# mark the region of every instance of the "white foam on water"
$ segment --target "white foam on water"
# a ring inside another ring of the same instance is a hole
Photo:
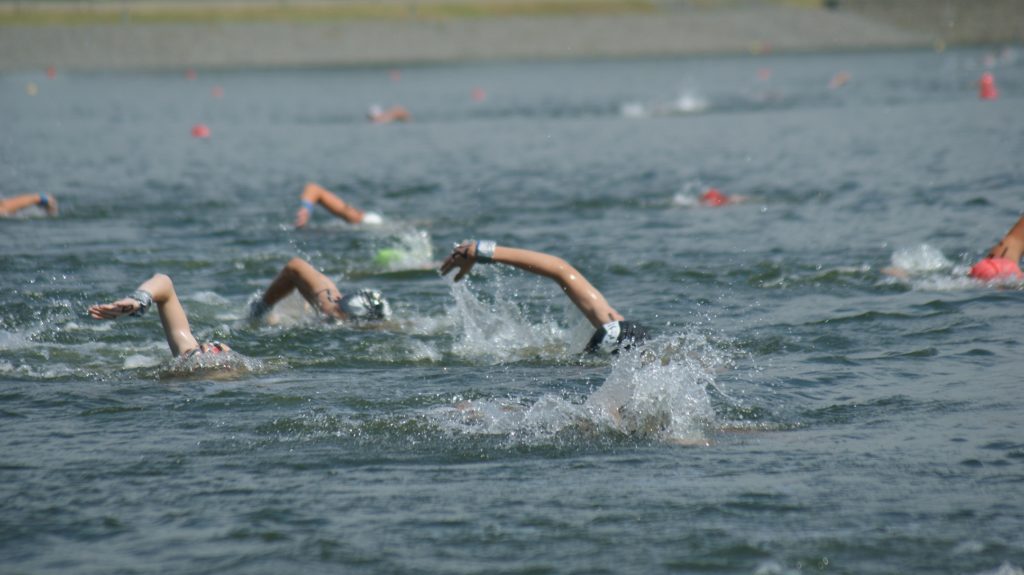
[[[688,445],[705,445],[709,443],[708,433],[718,426],[707,388],[714,384],[714,372],[724,361],[721,353],[700,336],[689,335],[652,342],[642,349],[629,352],[612,360],[609,373],[603,384],[584,400],[548,393],[534,400],[527,398],[490,398],[453,401],[454,405],[433,409],[431,416],[442,428],[467,434],[504,435],[510,440],[531,443],[550,441],[555,434],[567,429],[585,432],[623,434],[639,438]]]
[[[193,301],[207,305],[226,306],[230,304],[229,300],[220,295],[215,292],[209,290],[196,292],[186,298],[181,298],[188,301]]]
[[[264,365],[261,360],[243,355],[234,351],[215,353],[199,353],[186,357],[182,356],[172,360],[160,373],[160,377],[200,377],[212,379],[234,379],[244,377],[264,370]]]
[[[976,575],[1024,575],[1024,568],[1014,565],[1007,561],[1002,563],[1000,566],[992,570],[980,572]]]
[[[589,415],[594,422],[627,434],[646,436],[685,443],[701,443],[707,441],[707,432],[713,425],[715,415],[706,387],[714,382],[714,367],[719,361],[706,354],[696,354],[674,343],[660,343],[656,341],[639,350],[627,353],[613,362],[612,370],[601,387],[588,398],[585,404]]]
[[[692,180],[684,183],[680,188],[673,196],[671,203],[673,206],[690,208],[700,206],[700,195],[708,187],[698,180]]]
[[[644,103],[632,101],[623,103],[620,107],[620,115],[625,118],[634,119],[644,119],[656,116],[670,116],[694,114],[706,111],[709,107],[708,100],[693,90],[684,90],[674,99],[667,102]]]
[[[650,117],[650,112],[644,104],[639,102],[626,102],[620,106],[620,113],[623,117],[633,119],[641,119]]]
[[[910,274],[920,274],[948,270],[953,267],[953,263],[945,257],[940,250],[927,244],[923,244],[915,247],[899,249],[891,255],[892,266],[905,270]]]
[[[22,332],[15,332],[4,330],[0,330],[0,349],[7,349],[7,350],[27,347],[35,345],[30,338],[34,334]]]
[[[454,333],[461,334],[453,346],[452,353],[473,360],[486,360],[494,363],[539,356],[552,357],[565,356],[569,349],[566,342],[571,340],[570,330],[565,329],[549,318],[528,318],[516,304],[516,293],[507,295],[499,275],[493,301],[484,301],[476,297],[469,287],[469,281],[450,284],[455,305],[447,309]],[[583,341],[577,346],[582,349]]]
[[[167,359],[149,355],[139,354],[132,354],[125,357],[123,363],[123,369],[134,369],[155,367],[162,364]]]

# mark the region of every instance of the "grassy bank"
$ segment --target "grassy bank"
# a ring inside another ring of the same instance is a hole
[[[490,1],[416,2],[322,2],[315,3],[265,2],[247,3],[229,2],[192,3],[154,2],[91,2],[69,3],[24,2],[0,4],[0,25],[84,25],[125,23],[154,24],[165,23],[326,22],[366,20],[433,20],[514,16],[544,16],[548,15],[640,13],[654,11],[657,7],[648,0],[494,0]]]

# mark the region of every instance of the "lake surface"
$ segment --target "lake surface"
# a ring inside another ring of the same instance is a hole
[[[935,573],[1020,575],[1024,566],[1024,353],[1020,325],[1023,287],[974,283],[965,271],[1018,220],[1024,195],[1024,53],[1002,50],[463,65],[422,67],[199,72],[11,74],[0,76],[0,195],[53,192],[63,211],[54,219],[32,209],[0,221],[0,571],[8,573],[636,573]],[[649,326],[648,352],[611,359],[579,355],[592,330],[554,283],[503,266],[479,266],[459,285],[433,271],[456,241],[478,237],[556,254],[575,264],[624,316]],[[304,257],[347,289],[375,286],[389,295],[394,321],[376,327],[323,324],[294,297],[279,305],[273,325],[246,322],[248,304],[292,256]],[[243,356],[229,372],[187,369],[171,360],[156,314],[104,323],[85,316],[88,305],[120,298],[156,271],[172,276],[198,339],[227,341]],[[306,181],[317,181],[357,206],[384,214],[381,226],[351,226],[319,209],[306,229],[291,226]],[[404,104],[415,117],[409,124],[372,125],[365,112],[373,104]],[[710,185],[748,201],[719,208],[700,207],[695,198]],[[994,72],[1002,98],[982,102],[976,84],[985,69]],[[911,272],[900,281],[881,272],[894,263]],[[209,139],[190,137],[198,122],[210,127]],[[380,262],[380,249],[398,250],[398,260]]]

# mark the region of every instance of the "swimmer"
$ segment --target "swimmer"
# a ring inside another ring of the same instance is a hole
[[[315,183],[311,182],[306,184],[300,197],[301,204],[296,214],[295,227],[300,228],[306,225],[312,215],[314,208],[317,204],[323,205],[332,214],[354,224],[382,224],[382,218],[379,214],[372,212],[364,212],[345,202],[335,194]]]
[[[1023,279],[1024,275],[1019,266],[1020,259],[1024,253],[1024,216],[1022,216],[1005,236],[994,246],[990,250],[985,257],[974,265],[969,272],[970,277],[985,281],[1004,279]]]
[[[219,342],[199,343],[192,334],[187,316],[176,294],[171,278],[167,275],[158,273],[140,285],[131,295],[110,303],[93,305],[87,311],[93,319],[109,320],[116,319],[124,315],[143,316],[155,301],[167,342],[174,357],[190,358],[202,354],[215,354],[232,351],[230,347]]]
[[[1010,280],[1019,280],[1024,279],[1024,275],[1019,266],[1019,261],[1024,253],[1024,216],[1022,216],[1011,229],[996,245],[991,248],[984,258],[975,263],[968,273],[969,277],[983,281]],[[880,269],[882,273],[904,281],[910,277],[911,271],[895,265]]]
[[[407,122],[411,120],[411,114],[403,106],[393,106],[385,109],[378,105],[372,105],[368,111],[368,117],[372,123],[377,123],[379,124],[397,122]]]
[[[8,216],[27,208],[34,206],[38,206],[46,210],[47,214],[51,216],[57,215],[58,211],[58,204],[56,198],[50,194],[25,194],[10,198],[0,199],[0,216]]]
[[[346,295],[342,294],[335,283],[304,260],[296,257],[291,259],[282,269],[261,296],[250,305],[250,319],[259,320],[266,316],[276,304],[297,289],[306,301],[326,318],[340,320],[378,320],[390,318],[391,310],[388,302],[377,290],[365,289]]]
[[[460,269],[453,279],[458,282],[471,270],[475,263],[502,263],[554,280],[596,329],[584,351],[588,353],[601,352],[613,354],[646,340],[646,330],[638,324],[628,321],[609,304],[604,297],[584,276],[565,260],[555,256],[530,250],[499,246],[494,241],[486,240],[469,240],[457,245],[441,265],[440,274],[445,275],[455,268]]]

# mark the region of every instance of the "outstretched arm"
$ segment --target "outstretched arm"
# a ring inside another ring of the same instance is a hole
[[[93,319],[115,319],[124,315],[141,315],[145,313],[152,302],[156,302],[167,342],[174,356],[178,356],[199,346],[192,334],[186,314],[176,294],[171,278],[164,274],[157,274],[142,283],[132,295],[110,303],[91,306],[88,311]]]
[[[271,309],[274,305],[297,289],[306,300],[312,305],[328,316],[342,319],[346,319],[336,303],[341,295],[335,283],[304,260],[294,257],[281,270],[261,297],[252,308],[255,316],[261,316]]]
[[[56,215],[58,211],[58,206],[56,198],[49,194],[24,194],[12,198],[4,199],[0,199],[0,215],[9,215],[29,207],[37,205],[43,207],[49,215]]]
[[[350,223],[360,223],[364,221],[365,213],[345,202],[339,197],[316,183],[311,182],[306,184],[300,198],[301,206],[296,214],[295,227],[303,227],[308,222],[314,208],[318,204],[322,205],[332,214],[345,220]]]
[[[455,268],[459,268],[454,281],[460,281],[477,262],[486,263],[495,262],[513,266],[554,280],[595,328],[611,321],[620,321],[624,319],[606,300],[602,294],[577,270],[562,258],[530,250],[499,246],[487,241],[467,241],[457,246],[442,264],[440,272],[445,275]]]

